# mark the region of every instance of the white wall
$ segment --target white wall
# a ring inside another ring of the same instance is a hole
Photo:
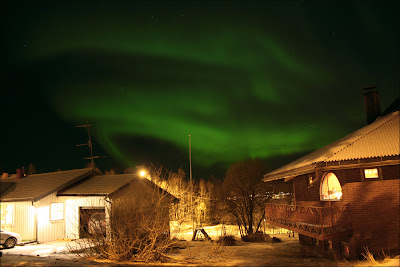
[[[81,197],[69,196],[64,198],[66,203],[65,210],[65,225],[66,233],[65,238],[70,239],[79,239],[79,211],[80,207],[84,207],[88,208],[93,207],[93,208],[104,207],[109,204],[105,201],[105,197],[96,196],[88,197]],[[108,210],[107,206],[106,208],[106,215]]]
[[[13,225],[2,225],[1,227],[6,230],[19,233],[24,241],[34,241],[36,238],[36,230],[39,243],[40,242],[48,242],[60,239],[75,239],[79,238],[79,211],[80,207],[84,207],[88,208],[93,207],[105,207],[106,211],[106,215],[108,218],[109,203],[105,201],[105,197],[57,197],[55,193],[54,193],[32,204],[32,202],[7,202],[7,204],[14,204],[14,210]],[[51,203],[60,203],[64,203],[64,219],[55,221],[50,220],[50,209]],[[36,225],[36,217],[37,219],[37,228]]]
[[[36,239],[35,213],[35,209],[32,205],[32,202],[5,202],[1,205],[8,204],[13,205],[13,217],[11,225],[0,225],[5,230],[15,232],[21,235],[23,241],[32,241]]]
[[[65,238],[65,219],[66,221],[65,212],[65,204],[64,205],[64,219],[54,221],[50,220],[50,207],[51,203],[65,203],[65,199],[64,197],[57,197],[55,193],[54,193],[34,203],[34,205],[36,208],[36,212],[38,228],[38,242],[47,242]]]

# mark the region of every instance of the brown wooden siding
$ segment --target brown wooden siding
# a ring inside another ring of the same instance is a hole
[[[384,180],[400,179],[400,165],[396,165],[392,166],[382,166],[381,171],[382,169],[382,175]]]

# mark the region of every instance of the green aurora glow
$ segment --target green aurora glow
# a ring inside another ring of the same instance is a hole
[[[127,146],[121,139],[130,138],[134,140],[144,137],[169,143],[183,151],[188,150],[188,134],[192,135],[194,159],[198,165],[209,166],[220,162],[229,163],[251,157],[265,158],[314,150],[362,126],[364,119],[361,88],[371,83],[387,86],[385,107],[397,94],[393,80],[388,79],[394,72],[395,59],[382,59],[397,48],[390,42],[373,40],[362,47],[350,44],[369,34],[377,38],[384,33],[374,30],[385,28],[387,33],[395,28],[376,9],[380,18],[374,22],[365,19],[363,11],[376,12],[372,4],[349,4],[347,12],[338,5],[331,11],[332,3],[315,7],[307,6],[300,1],[288,1],[281,5],[273,0],[266,5],[250,7],[201,6],[163,7],[128,4],[124,2],[113,5],[103,3],[97,5],[62,2],[36,6],[27,2],[7,31],[11,41],[4,44],[11,52],[7,57],[11,74],[20,71],[33,75],[35,84],[61,118],[74,123],[94,122],[96,126],[96,138],[111,155],[128,167],[141,156],[135,155],[135,145]],[[389,60],[384,68],[377,70],[376,64],[381,64],[383,60]],[[16,6],[11,6],[9,12],[19,10]],[[28,45],[15,47],[19,41]],[[340,21],[333,21],[338,16],[342,16]]]

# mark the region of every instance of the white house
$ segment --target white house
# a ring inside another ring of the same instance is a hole
[[[78,169],[73,170],[31,175],[23,177],[2,178],[0,184],[2,188],[0,197],[1,215],[1,228],[20,234],[24,242],[31,241],[45,242],[65,238],[65,199],[57,196],[57,191],[70,185],[77,181],[90,176],[92,173],[92,169]]]
[[[69,239],[75,239],[85,237],[88,233],[88,226],[87,222],[91,215],[95,213],[105,213],[105,218],[109,217],[108,213],[111,207],[111,197],[121,191],[129,185],[132,180],[138,179],[137,175],[133,174],[121,174],[117,175],[103,175],[93,176],[87,179],[84,179],[57,192],[57,197],[64,199],[65,207],[65,237]]]
[[[157,187],[150,180],[140,178],[135,174],[105,175],[93,175],[91,169],[79,169],[75,170],[30,175],[25,177],[1,178],[0,204],[1,208],[1,228],[21,234],[23,242],[35,241],[40,242],[47,242],[62,239],[75,239],[85,237],[88,233],[88,218],[95,213],[104,213],[107,219],[111,206],[112,199],[129,193],[128,187],[134,190],[142,190],[146,187]]]

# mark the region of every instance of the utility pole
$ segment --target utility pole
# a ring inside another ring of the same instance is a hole
[[[196,237],[198,232],[202,233],[206,239],[211,240],[211,239],[204,229],[200,226],[199,228],[195,227],[194,215],[193,202],[193,191],[192,172],[192,168],[191,149],[191,136],[189,133],[189,150],[190,170],[190,185],[191,189],[190,196],[190,205],[191,213],[193,234],[192,241],[194,241]]]
[[[190,205],[191,215],[193,231],[193,238],[195,235],[195,227],[194,222],[193,205],[193,199],[192,201],[193,193],[192,175],[192,168],[191,151],[191,136],[189,133],[189,151],[190,169]]]
[[[86,157],[82,159],[90,159],[91,161],[92,172],[94,176],[95,171],[94,158],[106,157],[104,156],[93,156],[93,147],[91,139],[90,128],[90,127],[94,125],[92,125],[87,121],[88,122],[84,125],[74,126],[77,127],[85,127],[87,128],[88,138],[88,143],[80,144],[75,146],[88,146],[90,150],[90,157]]]

